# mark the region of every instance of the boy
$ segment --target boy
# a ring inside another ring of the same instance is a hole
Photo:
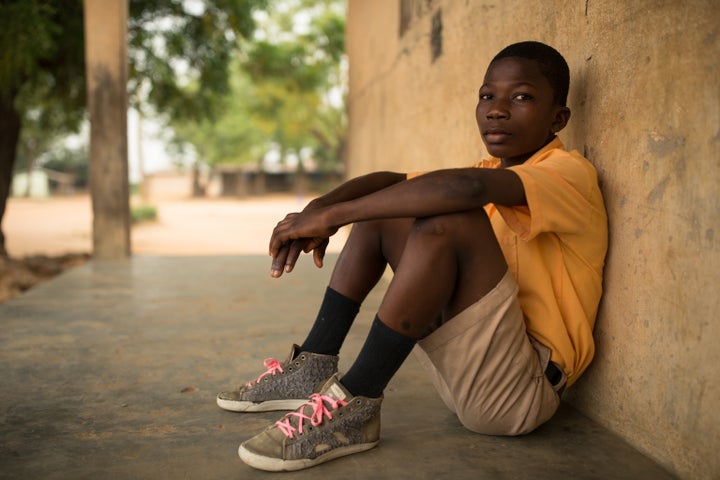
[[[520,435],[531,431],[555,414],[562,390],[576,380],[593,356],[592,330],[600,297],[607,238],[606,214],[594,167],[577,152],[566,152],[556,134],[566,126],[571,112],[565,105],[570,78],[566,62],[557,51],[539,42],[524,42],[506,47],[491,61],[479,92],[476,116],[480,134],[492,158],[471,168],[442,170],[418,176],[381,172],[354,179],[310,203],[301,213],[290,214],[275,227],[270,240],[271,276],[291,272],[301,251],[313,253],[315,264],[320,268],[329,237],[342,225],[355,224],[337,263],[314,325],[301,347],[294,346],[287,361],[266,360],[267,371],[238,390],[217,395],[218,406],[235,411],[297,409],[241,445],[238,453],[247,464],[263,470],[297,470],[374,447],[379,442],[381,398],[386,385],[413,348],[446,404],[469,430],[496,435]],[[345,376],[337,375],[337,355],[362,301],[380,278],[387,263],[395,272],[360,354]]]

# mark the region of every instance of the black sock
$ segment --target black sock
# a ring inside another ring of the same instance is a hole
[[[376,316],[365,343],[351,368],[340,380],[351,394],[375,398],[380,397],[390,380],[407,357],[416,343],[416,339],[404,336],[388,327]]]
[[[337,355],[352,324],[359,311],[360,304],[332,289],[327,287],[320,309],[314,324],[302,345],[300,350],[320,354]]]

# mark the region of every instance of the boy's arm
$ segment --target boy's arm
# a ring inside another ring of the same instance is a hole
[[[376,172],[355,178],[344,183],[330,192],[313,200],[303,209],[303,213],[313,210],[329,207],[339,203],[353,200],[406,180],[406,174],[402,173],[385,171]],[[329,236],[336,232],[338,228],[334,228],[330,234],[324,237],[305,237],[295,238],[281,246],[273,256],[271,271],[272,276],[277,277],[281,276],[284,271],[290,272],[293,268],[301,251],[308,252],[312,250],[314,262],[318,267],[322,267],[324,256],[329,240]],[[286,215],[285,220],[297,216],[297,212]]]
[[[344,183],[330,192],[311,201],[305,209],[312,209],[332,205],[337,203],[352,200],[364,196],[400,182],[406,180],[406,174],[386,171],[375,172],[352,179]]]
[[[510,169],[462,168],[433,171],[350,202],[344,202],[327,211],[329,224],[343,225],[357,221],[386,218],[412,217],[420,218],[481,208],[490,203],[507,206],[526,205],[525,191],[520,177]]]
[[[386,218],[425,217],[480,208],[489,203],[511,206],[526,204],[525,193],[521,179],[512,170],[498,169],[467,168],[434,171],[404,182],[399,182],[372,193],[349,200],[291,215],[279,223],[273,232],[270,244],[270,253],[274,259],[287,243],[301,238],[328,238],[341,226],[360,221]]]

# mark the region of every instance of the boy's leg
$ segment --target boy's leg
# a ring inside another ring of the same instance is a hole
[[[364,299],[380,279],[387,265],[389,256],[395,256],[399,258],[412,223],[411,219],[362,222],[354,225],[346,243],[336,263],[317,316],[300,350],[323,354],[337,355]]]
[[[340,382],[335,375],[307,404],[240,446],[239,453],[242,459],[253,467],[269,470],[293,470],[310,467],[335,458],[369,449],[377,444],[380,430],[379,415],[382,397],[372,399],[360,392],[364,389],[381,393],[418,338],[438,315],[448,318],[475,302],[493,288],[506,270],[505,262],[484,209],[414,221],[403,247],[395,250],[397,238],[381,237],[379,246],[386,249],[385,257],[395,269],[395,275],[381,305],[379,315],[357,360]],[[334,275],[335,288],[360,300],[364,298],[366,281],[355,284],[352,276]],[[341,267],[337,274],[348,273],[347,267]]]
[[[401,257],[394,267],[395,274],[378,311],[384,323],[394,330],[412,338],[420,338],[431,322],[441,315],[444,320],[450,319],[480,299],[496,285],[507,269],[507,265],[484,208],[477,210],[416,220]]]
[[[272,358],[265,360],[267,370],[257,378],[232,390],[219,393],[216,400],[218,405],[225,410],[247,412],[294,409],[303,404],[312,393],[337,371],[338,352],[358,312],[360,304],[379,280],[387,264],[386,256],[399,257],[412,222],[410,219],[402,219],[359,223],[354,226],[335,267],[315,321],[302,346],[294,346],[284,363]]]
[[[422,219],[394,219],[356,223],[333,271],[329,289],[346,303],[361,304],[383,274],[388,263],[396,273],[380,308],[379,315],[390,328],[406,336],[418,339],[430,322],[442,314],[445,319],[450,318],[479,299],[496,284],[506,269],[505,261],[484,210]],[[346,314],[336,321],[349,329],[354,317]],[[319,315],[312,330],[327,328],[328,322]],[[333,348],[317,348],[309,350],[318,353],[332,353]],[[332,340],[342,344],[343,336]],[[303,345],[314,335],[311,331]],[[409,298],[414,300],[408,305],[403,304]],[[407,247],[409,256],[403,256]]]
[[[550,361],[551,353],[550,349],[529,337],[518,298],[518,289],[513,275],[508,271],[494,288],[480,300],[455,316],[446,324],[419,341],[415,353],[423,368],[427,370],[439,394],[450,410],[454,412],[465,427],[476,432],[494,435],[517,435],[530,432],[552,417],[561,402],[555,388],[563,387],[562,379],[553,387],[545,373]]]
[[[514,278],[508,271],[506,261],[484,210],[417,220],[413,227],[398,262],[394,257],[388,258],[396,272],[380,307],[376,320],[389,328],[384,329],[373,327],[364,347],[355,363],[341,381],[354,395],[378,396],[404,359],[410,341],[403,342],[389,333],[403,335],[409,340],[420,339],[438,316],[448,324],[421,341],[420,354],[443,398],[468,429],[484,433],[512,435],[530,432],[551,417],[559,406],[559,397],[545,375],[551,353],[548,348],[528,336]]]
[[[331,288],[361,304],[368,294],[377,283],[383,274],[388,263],[395,270],[404,249],[415,219],[409,218],[383,220],[360,222],[353,225],[347,241],[337,260],[329,284]]]
[[[358,396],[379,397],[387,384],[412,349],[416,341],[438,317],[446,321],[476,302],[494,288],[507,270],[507,266],[485,211],[479,210],[415,220],[400,257],[389,259],[395,270],[395,274],[383,300],[367,340],[356,361],[341,381],[348,390]]]
[[[439,315],[450,318],[478,300],[497,284],[507,267],[485,211],[479,210],[423,219],[395,219],[360,223],[356,224],[336,264],[323,307],[301,350],[337,354],[354,318],[347,315],[322,314],[330,294],[338,299],[333,302],[349,304],[354,300],[359,305],[378,281],[388,262],[396,273],[381,306],[367,342],[357,361],[341,381],[352,393],[369,397],[379,397],[386,385],[412,349],[416,340]]]

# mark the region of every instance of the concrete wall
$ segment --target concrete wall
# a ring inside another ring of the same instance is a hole
[[[130,255],[130,215],[129,200],[127,118],[128,105],[127,88],[128,75],[127,32],[128,0],[84,0],[84,25],[88,112],[90,123],[90,187],[93,211],[93,258],[98,259],[122,258]]]
[[[572,71],[570,106],[574,113],[569,126],[561,135],[567,146],[582,151],[599,169],[610,219],[611,243],[605,277],[606,289],[596,327],[597,353],[594,363],[566,398],[587,415],[615,431],[669,469],[688,479],[720,477],[720,346],[720,285],[720,204],[718,192],[720,180],[720,3],[713,0],[636,1],[606,0],[528,2],[524,0],[349,0],[347,46],[350,59],[350,120],[349,171],[352,176],[378,169],[408,171],[463,165],[478,161],[485,153],[473,119],[477,91],[489,60],[501,47],[528,38],[547,42],[564,53]]]

